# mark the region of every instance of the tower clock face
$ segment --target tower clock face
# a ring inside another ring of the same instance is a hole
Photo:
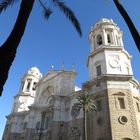
[[[110,58],[109,60],[109,64],[111,68],[115,68],[120,66],[120,61],[116,58]]]
[[[116,59],[111,59],[109,62],[110,66],[113,68],[115,68],[119,66],[119,61]]]

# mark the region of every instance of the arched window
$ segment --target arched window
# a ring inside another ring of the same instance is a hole
[[[23,81],[21,85],[21,90],[25,89],[24,88],[24,86],[25,82]]]
[[[32,79],[27,79],[27,82],[26,91],[29,92],[31,84]]]
[[[36,90],[36,86],[37,82],[35,82],[34,81],[32,90]]]
[[[97,76],[100,76],[102,73],[101,69],[101,65],[97,65],[96,68],[96,72]]]
[[[97,37],[97,45],[102,45],[102,36],[99,34]]]
[[[109,45],[111,42],[111,38],[110,34],[107,34],[107,41]]]

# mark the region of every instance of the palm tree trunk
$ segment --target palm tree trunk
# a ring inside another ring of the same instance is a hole
[[[19,13],[15,24],[13,29],[9,36],[2,46],[0,48],[0,96],[2,95],[3,87],[8,77],[8,73],[14,59],[15,58],[17,49],[21,39],[24,33],[25,29],[30,13],[31,13],[34,2],[34,0],[22,0],[20,7]]]
[[[119,1],[120,0],[113,0],[118,10],[124,19],[130,31],[132,36],[139,51],[140,53],[140,36],[131,19],[124,8]]]
[[[83,110],[84,112],[84,140],[87,140],[87,113],[85,109]]]

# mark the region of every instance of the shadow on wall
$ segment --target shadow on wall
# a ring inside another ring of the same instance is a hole
[[[128,138],[124,138],[121,140],[132,140],[134,139]]]

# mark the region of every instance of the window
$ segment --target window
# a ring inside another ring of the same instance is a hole
[[[97,110],[100,111],[102,110],[102,104],[101,100],[99,100],[96,102]]]
[[[31,83],[31,79],[27,79],[27,84],[26,91],[29,92]]]
[[[125,105],[124,98],[120,97],[118,99],[120,107],[120,109],[125,109]]]
[[[138,102],[136,102],[137,111],[140,112],[140,107]]]
[[[99,35],[97,37],[97,44],[100,45],[102,44],[102,37],[103,36]]]
[[[96,66],[97,77],[98,76],[102,75],[101,74],[101,65],[100,65]]]
[[[25,130],[27,126],[27,122],[26,121],[23,125],[23,130]]]
[[[36,84],[38,83],[34,82],[33,85],[33,86],[32,90],[36,90]]]
[[[48,128],[49,118],[50,117],[46,117],[45,122],[45,129],[47,129]]]
[[[30,84],[30,81],[27,85],[27,90],[29,90],[31,82]]]
[[[46,112],[42,112],[41,121],[41,129],[45,128],[44,127],[45,120]]]
[[[24,86],[25,82],[22,82],[21,89],[22,91],[24,88]]]
[[[128,121],[127,117],[125,116],[120,116],[118,119],[119,122],[123,125],[125,125]]]
[[[9,124],[7,124],[5,128],[5,135],[7,133],[9,128]]]
[[[52,120],[52,114],[47,112],[42,112],[42,115],[41,122],[38,123],[39,126],[40,126],[41,130],[46,130],[47,129],[49,125]],[[36,130],[38,127],[38,126],[36,126]]]
[[[110,34],[107,34],[107,39],[108,43],[112,43],[111,42]]]
[[[37,122],[36,127],[37,130],[41,129],[40,128],[40,122]]]

